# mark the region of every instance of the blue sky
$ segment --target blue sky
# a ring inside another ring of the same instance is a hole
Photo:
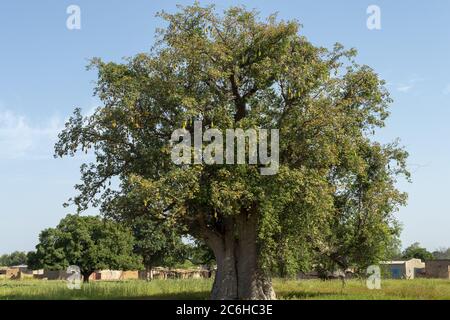
[[[64,159],[53,159],[52,153],[57,134],[75,106],[80,106],[87,112],[98,104],[92,93],[95,73],[84,70],[89,58],[98,56],[106,60],[120,61],[124,57],[149,50],[154,40],[154,30],[164,23],[154,15],[159,10],[175,11],[177,3],[190,5],[191,1],[98,0],[42,1],[6,0],[0,2],[0,253],[16,250],[33,250],[40,230],[54,225],[74,208],[63,208],[61,204],[74,194],[73,185],[79,181],[79,166],[86,158]],[[448,121],[450,114],[450,1],[442,0],[425,2],[411,1],[318,0],[314,1],[243,1],[215,1],[219,10],[238,3],[260,10],[263,16],[277,11],[282,19],[298,19],[303,25],[301,32],[315,44],[329,47],[336,42],[359,49],[358,61],[374,68],[387,82],[394,101],[387,127],[379,133],[379,139],[386,142],[398,137],[410,153],[409,165],[413,175],[413,184],[401,182],[398,186],[409,193],[409,204],[398,213],[404,227],[402,238],[404,247],[417,240],[431,250],[450,245],[450,189],[447,185],[450,180],[450,128]],[[66,29],[67,7],[73,3],[81,8],[81,30]],[[381,30],[370,30],[366,27],[367,7],[374,4],[381,8]]]

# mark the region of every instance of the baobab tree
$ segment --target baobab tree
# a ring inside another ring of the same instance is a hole
[[[212,299],[275,299],[270,275],[282,247],[283,257],[292,260],[313,250],[333,235],[333,219],[342,206],[337,200],[358,183],[373,184],[370,168],[374,158],[379,169],[377,189],[365,194],[374,204],[371,208],[383,214],[382,225],[387,228],[397,205],[402,203],[402,195],[394,186],[396,176],[405,172],[406,153],[395,145],[385,146],[373,141],[373,130],[384,125],[390,99],[383,82],[371,68],[354,63],[355,50],[345,50],[340,44],[330,49],[315,46],[300,34],[300,25],[295,21],[279,21],[274,15],[262,20],[257,12],[234,6],[219,15],[212,6],[203,7],[196,3],[173,14],[163,12],[158,15],[167,21],[167,28],[159,30],[156,45],[149,53],[138,54],[123,63],[105,62],[96,57],[90,65],[98,71],[98,81],[95,92],[103,103],[93,114],[85,117],[78,108],[60,135],[55,154],[60,157],[91,150],[95,153],[95,161],[81,166],[82,183],[76,186],[78,193],[72,200],[82,211],[91,204],[100,206],[105,214],[128,215],[137,212],[186,228],[188,234],[205,242],[213,250],[218,267],[211,295]],[[279,171],[273,175],[261,175],[261,164],[176,164],[171,161],[171,138],[174,131],[182,127],[193,135],[195,121],[201,121],[204,129],[279,129]],[[120,188],[110,188],[111,179],[120,179]],[[129,203],[142,207],[135,211],[125,210]],[[377,200],[390,202],[388,206],[376,205]]]

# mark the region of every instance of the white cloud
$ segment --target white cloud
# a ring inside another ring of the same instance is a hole
[[[53,146],[57,138],[58,132],[62,129],[63,125],[62,121],[56,117],[52,117],[47,119],[41,123],[33,123],[25,116],[17,114],[9,110],[0,109],[0,159],[35,158],[50,158],[53,154]]]
[[[404,92],[405,93],[410,91],[413,87],[412,85],[401,85],[397,87],[397,90],[401,92]]]
[[[425,79],[420,77],[416,75],[414,75],[405,83],[400,83],[396,84],[396,87],[397,91],[404,93],[407,93],[411,91],[416,87],[417,83],[423,82]]]

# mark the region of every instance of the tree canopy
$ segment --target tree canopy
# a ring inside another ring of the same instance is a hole
[[[413,259],[411,258],[421,259],[422,261],[429,260],[433,260],[434,258],[433,254],[423,247],[421,247],[420,243],[416,242],[411,245],[404,250],[402,254],[402,258],[405,259]]]
[[[134,241],[132,233],[129,229],[118,223],[91,216],[69,215],[62,219],[56,228],[50,228],[41,232],[39,236],[39,243],[36,247],[36,251],[29,254],[29,263],[31,268],[43,268],[51,270],[64,270],[73,265],[78,266],[85,281],[88,281],[90,275],[96,270],[107,269],[132,270],[141,266],[141,258],[133,253],[133,249]]]
[[[450,248],[440,248],[432,253],[435,260],[436,259],[450,259]]]
[[[214,254],[208,246],[203,242],[198,240],[194,240],[187,244],[186,256],[189,261],[194,265],[201,265],[211,270],[214,266],[216,262],[215,259]]]
[[[156,44],[151,52],[139,54],[122,63],[106,62],[96,57],[90,66],[99,72],[95,93],[103,103],[92,115],[84,116],[77,108],[59,137],[56,147],[56,156],[73,156],[78,151],[95,153],[95,160],[82,166],[78,195],[71,199],[82,211],[90,205],[99,206],[106,215],[147,215],[171,225],[182,225],[190,235],[205,242],[214,252],[218,268],[211,298],[240,298],[255,299],[274,298],[269,275],[282,267],[290,274],[321,259],[334,264],[368,264],[383,256],[384,246],[396,238],[400,230],[393,214],[407,197],[395,187],[398,176],[409,176],[406,167],[407,153],[395,142],[387,144],[376,142],[375,130],[384,126],[391,100],[382,80],[370,67],[355,63],[356,51],[337,44],[331,49],[315,46],[301,35],[299,22],[278,20],[275,14],[263,20],[256,12],[233,6],[218,15],[213,6],[203,7],[197,3],[172,14],[163,12],[158,15],[167,21],[167,27],[159,30]],[[275,176],[260,175],[260,164],[221,165],[177,165],[171,161],[171,134],[182,126],[192,134],[194,120],[202,120],[203,129],[279,129],[279,171]],[[111,188],[110,181],[119,178],[120,188]],[[139,210],[128,210],[129,205]]]
[[[1,256],[0,257],[0,266],[14,266],[23,265],[27,263],[27,254],[24,252],[15,251],[10,254],[5,254]]]
[[[134,248],[134,252],[142,257],[144,265],[148,271],[154,267],[172,267],[185,261],[187,252],[187,247],[183,242],[180,231],[172,226],[168,227],[162,221],[156,221],[142,216],[135,219],[132,223],[132,229],[135,240]]]

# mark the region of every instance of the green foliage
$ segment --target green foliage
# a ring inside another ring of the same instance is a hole
[[[435,260],[436,259],[450,259],[450,248],[440,248],[440,249],[435,251],[432,253]]]
[[[192,241],[186,245],[187,249],[187,258],[191,263],[193,265],[197,266],[201,265],[206,266],[211,269],[216,263],[214,255],[212,251],[204,242],[196,240]]]
[[[163,221],[154,221],[145,217],[137,217],[132,223],[132,229],[135,240],[134,252],[142,257],[143,259],[144,266],[149,269],[153,267],[172,267],[185,261],[186,257],[186,245],[183,243],[181,233],[174,227],[165,225]]]
[[[402,254],[402,258],[405,259],[410,259],[415,258],[420,259],[423,261],[428,260],[432,260],[434,259],[433,254],[428,251],[427,250],[427,249],[420,246],[420,243],[416,242],[411,245],[404,250]]]
[[[50,228],[42,231],[39,237],[39,243],[36,247],[36,253],[29,253],[29,262],[32,268],[43,268],[53,270],[63,270],[72,264],[81,268],[82,275],[90,275],[93,271],[101,269],[123,269],[128,270],[138,268],[142,265],[139,257],[133,254],[133,248],[134,240],[131,231],[120,224],[107,220],[103,220],[98,217],[73,215],[69,215],[62,219],[56,228]]]
[[[0,257],[0,266],[14,266],[23,265],[27,263],[27,254],[24,252],[15,251],[10,254],[5,254],[1,256]]]
[[[167,21],[167,28],[160,30],[157,44],[151,53],[139,54],[123,63],[106,62],[94,58],[91,67],[98,71],[98,80],[95,92],[103,104],[92,114],[84,118],[77,108],[59,137],[56,147],[56,156],[72,156],[77,152],[94,151],[95,161],[81,167],[82,183],[76,186],[79,192],[72,200],[82,211],[91,204],[99,206],[105,214],[123,219],[136,215],[144,215],[185,228],[190,235],[206,241],[230,232],[239,240],[237,224],[240,218],[252,216],[257,224],[258,262],[262,269],[289,274],[319,263],[328,269],[350,265],[365,266],[385,257],[387,249],[398,239],[399,226],[394,216],[395,211],[406,202],[406,195],[396,189],[397,177],[409,177],[406,167],[407,154],[396,142],[384,145],[374,141],[375,130],[384,126],[391,100],[384,84],[375,71],[354,61],[355,50],[345,50],[339,43],[330,49],[315,46],[299,33],[300,25],[295,21],[277,21],[275,14],[265,20],[260,19],[257,12],[234,6],[218,16],[212,7],[202,7],[197,3],[174,14],[163,13],[159,15]],[[280,130],[280,170],[276,176],[261,176],[258,165],[209,165],[176,166],[170,159],[170,139],[173,131],[184,126],[192,133],[192,120],[203,120],[204,129],[214,127],[222,130],[234,128],[276,128]],[[119,191],[110,187],[111,179],[120,179]]]

